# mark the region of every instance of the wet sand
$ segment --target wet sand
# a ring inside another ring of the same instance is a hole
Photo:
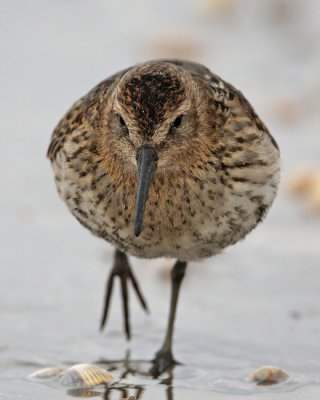
[[[107,362],[120,375],[127,367],[121,362],[108,362],[129,357],[127,364],[133,371],[124,378],[129,386],[127,394],[134,395],[141,386],[143,400],[234,399],[316,399],[320,393],[320,246],[320,218],[285,194],[286,179],[296,168],[319,161],[319,105],[320,83],[317,72],[320,64],[318,5],[316,1],[291,1],[299,11],[281,21],[261,2],[243,1],[251,16],[238,6],[226,14],[213,16],[191,1],[178,1],[169,7],[169,0],[152,4],[141,2],[136,6],[140,17],[132,18],[134,3],[79,2],[32,2],[5,1],[0,16],[3,89],[1,98],[0,175],[2,186],[0,205],[1,220],[0,339],[0,399],[61,399],[84,395],[28,381],[26,376],[38,369],[49,366],[65,366],[85,362]],[[166,31],[185,40],[193,39],[195,48],[185,49],[186,56],[203,62],[244,92],[274,135],[282,151],[283,175],[280,193],[266,221],[243,241],[214,258],[190,265],[181,293],[175,340],[175,356],[183,365],[176,367],[171,376],[155,382],[144,375],[150,364],[138,360],[150,360],[162,342],[167,317],[169,297],[168,260],[131,260],[150,307],[152,313],[146,317],[132,295],[133,340],[128,344],[123,337],[121,308],[118,289],[114,294],[112,312],[105,332],[99,333],[98,328],[106,277],[111,265],[113,251],[111,246],[92,236],[73,219],[56,194],[50,167],[44,156],[52,129],[71,103],[112,72],[138,61],[163,56],[163,49],[172,50],[164,37]],[[290,379],[277,385],[260,387],[247,379],[255,369],[267,364],[274,364],[289,371]],[[104,398],[119,399],[123,393],[113,390]],[[159,37],[165,47],[154,46]],[[100,387],[96,396],[104,396]]]

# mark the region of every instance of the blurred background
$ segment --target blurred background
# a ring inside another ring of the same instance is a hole
[[[265,222],[240,243],[213,259],[191,264],[183,287],[178,313],[175,354],[186,365],[176,368],[171,386],[157,385],[144,377],[129,375],[129,382],[144,384],[143,399],[246,398],[282,398],[315,398],[320,392],[320,141],[320,9],[318,0],[134,0],[78,0],[34,1],[2,0],[0,6],[1,91],[0,176],[1,187],[0,208],[1,228],[0,278],[0,397],[5,399],[30,398],[70,398],[65,392],[26,382],[26,375],[41,367],[123,358],[129,347],[132,359],[150,359],[162,341],[167,317],[171,260],[131,260],[151,309],[151,316],[144,316],[134,298],[131,305],[134,340],[128,345],[123,338],[119,294],[116,290],[106,332],[99,333],[98,328],[106,277],[111,266],[113,250],[109,245],[90,235],[69,213],[57,195],[50,166],[45,156],[51,133],[58,121],[72,103],[109,75],[132,64],[154,58],[177,57],[201,62],[242,91],[252,104],[279,144],[282,155],[282,182],[278,197]],[[289,371],[290,377],[287,382],[271,387],[259,387],[246,379],[252,371],[264,364],[274,364]]]

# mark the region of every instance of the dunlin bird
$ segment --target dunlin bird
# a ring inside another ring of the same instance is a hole
[[[152,373],[155,377],[175,363],[172,352],[172,339],[179,291],[188,261],[211,256],[242,239],[262,220],[275,198],[279,179],[279,151],[276,142],[241,92],[200,64],[177,60],[157,60],[137,65],[117,73],[99,84],[73,105],[54,131],[47,155],[52,163],[58,192],[78,221],[97,236],[113,244],[116,248],[114,265],[107,283],[105,303],[101,327],[105,324],[115,277],[120,277],[126,336],[130,337],[128,297],[128,281],[132,285],[143,307],[148,308],[130,266],[127,255],[144,258],[167,257],[178,259],[172,270],[172,287],[169,320],[164,343],[153,361]]]

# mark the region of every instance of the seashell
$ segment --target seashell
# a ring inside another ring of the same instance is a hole
[[[314,183],[314,185],[311,191],[309,198],[310,207],[313,211],[318,212],[320,212],[320,174],[318,180],[318,181]]]
[[[196,58],[201,51],[200,44],[195,41],[193,37],[183,36],[173,31],[163,36],[160,32],[157,38],[152,41],[151,44],[152,51],[156,52],[158,56],[165,56],[183,58]]]
[[[234,10],[235,12],[236,6],[236,1],[232,0],[205,0],[199,1],[199,0],[195,2],[203,16],[207,18],[211,16],[225,16],[229,14],[232,14]]]
[[[29,378],[33,380],[48,380],[55,379],[61,376],[64,370],[58,367],[47,367],[49,368],[44,368],[37,371],[28,376],[30,377]]]
[[[305,169],[306,170],[301,170],[294,173],[289,180],[288,184],[287,185],[287,190],[289,194],[294,195],[307,195],[311,192],[315,182],[316,171]]]
[[[278,120],[283,123],[290,124],[294,123],[295,122],[301,118],[301,110],[302,108],[299,102],[299,101],[294,98],[280,98],[282,99],[277,99],[274,104],[274,113]]]
[[[298,195],[306,198],[308,207],[311,211],[318,212],[320,211],[320,171],[316,169],[312,170],[311,169],[298,172],[292,177],[287,186],[289,194],[294,195]]]
[[[85,388],[92,387],[104,384],[108,382],[113,382],[116,380],[114,376],[109,373],[104,369],[98,366],[90,364],[76,364],[65,371],[61,377],[60,382],[63,386],[78,388]]]
[[[282,381],[287,379],[289,376],[288,372],[284,370],[274,366],[265,366],[258,369],[250,376],[250,380],[257,382],[261,385],[267,385],[276,384]]]

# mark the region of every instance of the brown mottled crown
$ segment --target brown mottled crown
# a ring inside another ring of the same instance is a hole
[[[146,67],[135,69],[125,76],[120,84],[118,95],[118,100],[126,109],[130,113],[134,116],[140,127],[142,135],[146,137],[154,134],[153,128],[162,123],[165,118],[166,113],[175,110],[186,96],[184,85],[179,76],[179,68],[164,63],[162,64],[157,63],[157,65],[150,65]]]

